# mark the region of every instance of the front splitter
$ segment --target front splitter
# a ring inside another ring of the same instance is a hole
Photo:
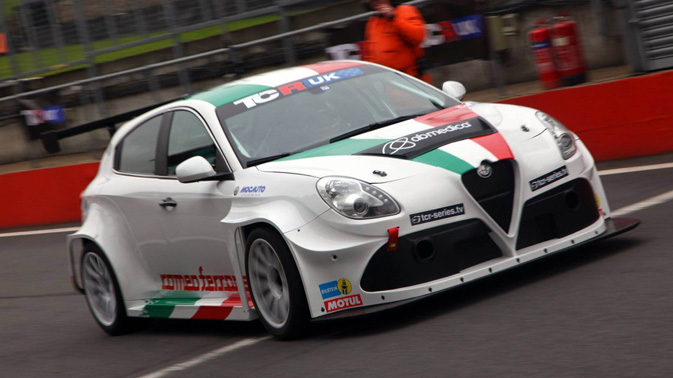
[[[400,306],[402,306],[457,287],[462,286],[461,284],[442,290],[430,293],[425,295],[396,302],[370,306],[346,310],[312,319],[312,321],[321,321],[358,316],[359,316],[381,311]],[[606,231],[594,238],[557,251],[554,254],[577,248],[584,245],[606,239],[629,231],[637,227],[640,223],[640,219],[630,218],[609,218],[605,220]],[[529,262],[538,260],[537,258],[525,262],[517,266],[523,265]],[[472,280],[468,282],[473,282],[477,280]]]

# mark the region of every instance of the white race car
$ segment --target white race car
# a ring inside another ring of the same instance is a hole
[[[146,318],[175,318],[241,320],[260,319],[268,331],[281,339],[299,336],[310,319],[327,319],[379,310],[436,293],[559,251],[634,228],[638,220],[613,218],[592,157],[578,137],[547,114],[532,109],[505,105],[460,102],[466,88],[455,82],[445,82],[442,91],[404,74],[377,65],[356,61],[332,61],[275,71],[232,82],[155,109],[125,124],[114,136],[101,161],[98,174],[82,195],[83,225],[67,240],[74,286],[85,295],[94,319],[110,334],[128,333]]]

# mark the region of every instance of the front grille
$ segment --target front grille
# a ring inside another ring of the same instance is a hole
[[[514,192],[514,173],[513,164],[511,159],[496,162],[491,164],[492,172],[489,177],[483,178],[479,176],[476,169],[469,171],[462,175],[462,181],[464,186],[471,195],[487,213],[505,232],[509,231],[511,220],[513,206]]]
[[[428,282],[455,274],[464,269],[495,258],[502,256],[502,252],[489,236],[490,230],[481,220],[468,220],[410,234],[400,238],[398,242],[398,249],[394,251],[387,251],[384,245],[377,251],[368,263],[361,280],[361,286],[363,290],[371,292],[400,288]]]
[[[586,179],[576,179],[529,200],[524,204],[516,248],[520,249],[549,240],[566,236],[578,231],[594,223],[599,217],[599,213],[591,185]]]

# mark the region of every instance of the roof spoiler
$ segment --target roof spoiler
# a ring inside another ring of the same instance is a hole
[[[56,153],[61,151],[60,140],[66,138],[93,131],[98,129],[107,128],[112,138],[116,130],[116,124],[130,120],[148,111],[175,101],[185,97],[178,98],[162,102],[113,116],[77,126],[57,131],[52,130],[40,134],[44,148],[49,153]]]

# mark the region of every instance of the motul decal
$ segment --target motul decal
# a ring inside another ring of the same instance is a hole
[[[363,305],[360,294],[350,295],[352,296],[341,297],[337,299],[329,300],[324,302],[324,306],[327,313],[344,309],[362,306]]]
[[[199,275],[185,275],[163,274],[160,275],[163,290],[188,291],[206,291],[210,292],[227,291],[238,291],[235,275],[203,275],[203,267],[199,267]],[[247,288],[247,281],[244,276],[244,284]]]

